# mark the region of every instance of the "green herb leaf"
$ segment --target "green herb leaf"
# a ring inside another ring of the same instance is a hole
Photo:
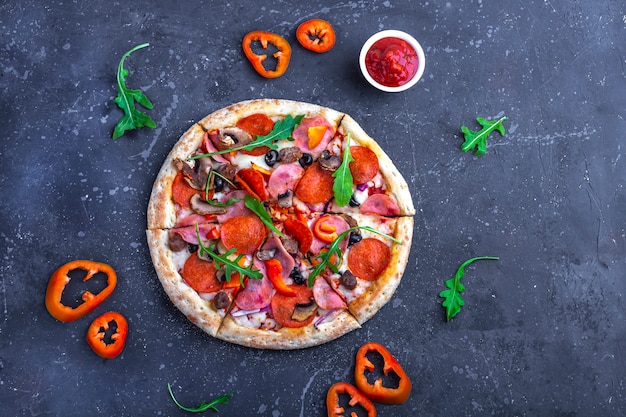
[[[215,253],[215,245],[212,245],[207,248],[203,243],[200,236],[198,223],[196,223],[196,232],[201,253],[205,253],[212,258],[218,270],[225,268],[225,278],[229,283],[233,273],[238,272],[240,275],[240,282],[243,287],[243,277],[247,276],[253,279],[262,279],[263,275],[260,271],[252,269],[253,264],[248,267],[244,267],[239,264],[239,262],[244,255],[243,254],[239,254],[234,261],[228,258],[231,255],[235,252],[235,248],[231,249],[222,255]]]
[[[262,203],[258,200],[252,196],[246,195],[244,198],[244,202],[245,206],[255,213],[264,224],[268,227],[276,234],[281,237],[285,237],[285,235],[281,232],[274,226],[270,214],[266,210]]]
[[[144,127],[156,128],[156,124],[149,116],[135,107],[135,101],[147,109],[152,109],[153,105],[144,93],[139,90],[131,90],[126,87],[126,77],[129,73],[123,66],[125,59],[133,52],[139,49],[149,46],[148,42],[134,47],[123,55],[119,63],[117,73],[117,79],[118,95],[113,101],[124,111],[124,115],[115,126],[112,138],[117,139],[123,135],[126,131]]]
[[[256,136],[255,140],[244,146],[236,147],[214,152],[196,155],[187,159],[196,159],[227,153],[234,151],[245,150],[249,151],[261,146],[266,146],[272,149],[277,149],[276,141],[286,139],[292,140],[291,136],[294,130],[301,122],[305,115],[298,115],[295,117],[288,115],[276,122],[272,130],[268,135],[262,136]]]
[[[505,129],[502,122],[509,119],[507,117],[503,117],[498,120],[489,121],[479,117],[476,119],[483,128],[477,132],[471,130],[466,126],[462,126],[461,129],[464,134],[464,138],[465,140],[461,147],[462,152],[467,152],[474,149],[476,155],[483,155],[486,151],[486,140],[487,138],[493,130],[497,130],[503,137],[505,134]]]
[[[216,412],[220,412],[216,405],[228,403],[233,394],[232,392],[219,396],[207,403],[203,401],[201,403],[198,407],[190,408],[192,407],[186,407],[180,404],[174,396],[170,385],[168,382],[168,390],[171,397],[175,404],[182,410],[195,413],[199,413],[207,411],[210,409]]]
[[[335,201],[339,207],[344,207],[349,203],[353,190],[353,178],[349,166],[350,161],[351,163],[355,159],[351,156],[350,149],[350,133],[348,133],[342,163],[336,171],[331,175],[334,177],[333,190]]]
[[[401,241],[393,237],[378,231],[370,226],[356,226],[348,229],[337,236],[329,246],[328,251],[321,253],[314,258],[321,260],[318,264],[311,268],[307,283],[309,287],[313,286],[316,277],[322,273],[328,266],[334,273],[337,273],[342,261],[343,254],[339,245],[341,241],[353,231],[359,230],[365,230],[387,238],[398,244],[402,244]],[[332,263],[332,256],[336,254],[337,264]]]
[[[461,265],[456,272],[453,278],[446,281],[445,286],[449,289],[440,292],[439,296],[445,299],[442,304],[446,309],[446,318],[448,322],[450,320],[459,313],[461,308],[465,303],[460,294],[465,291],[465,286],[461,283],[461,279],[464,275],[464,270],[466,266],[475,261],[480,260],[499,260],[499,257],[484,256],[480,257],[475,257],[468,260],[461,264]]]
[[[227,202],[223,203],[219,203],[211,199],[205,199],[205,202],[212,206],[217,207],[228,207],[242,200],[235,198],[231,197]]]

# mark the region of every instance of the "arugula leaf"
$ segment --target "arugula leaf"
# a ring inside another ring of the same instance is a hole
[[[466,266],[477,260],[499,260],[499,257],[483,256],[481,257],[475,257],[468,260],[461,264],[461,265],[456,272],[453,278],[446,281],[445,286],[449,289],[440,292],[439,296],[443,298],[442,306],[446,308],[446,319],[449,321],[460,312],[461,308],[465,303],[460,294],[465,291],[465,286],[461,283],[461,279],[464,275],[464,270]]]
[[[244,198],[244,202],[245,206],[255,213],[264,224],[268,227],[276,234],[281,237],[285,238],[285,235],[281,232],[274,226],[271,218],[269,213],[265,209],[265,208],[261,202],[252,196],[246,195]]]
[[[170,385],[168,382],[168,390],[171,397],[175,404],[180,408],[185,411],[197,413],[204,412],[210,409],[216,412],[220,412],[216,405],[228,403],[233,394],[232,392],[219,396],[207,403],[203,401],[201,403],[198,407],[193,408],[184,406],[179,403],[174,396]]]
[[[471,130],[466,126],[462,126],[461,129],[464,134],[464,138],[465,140],[461,147],[462,152],[467,152],[470,150],[475,150],[475,155],[483,155],[486,151],[486,140],[487,138],[493,130],[497,130],[503,137],[505,134],[505,129],[502,122],[509,119],[505,116],[497,120],[489,121],[479,117],[476,119],[483,128],[477,132]]]
[[[211,199],[205,199],[205,202],[212,206],[217,207],[228,207],[242,200],[232,197],[226,202],[224,203],[219,203]]]
[[[343,254],[339,245],[342,239],[349,235],[352,231],[361,230],[365,230],[379,235],[389,239],[398,244],[402,244],[401,241],[393,237],[378,231],[370,226],[354,226],[338,235],[333,241],[326,252],[322,252],[313,259],[320,259],[320,262],[312,268],[308,278],[307,285],[312,288],[316,277],[322,273],[328,266],[334,273],[337,273],[342,261]],[[336,254],[337,264],[332,263],[332,256]]]
[[[252,269],[252,264],[248,267],[244,267],[239,264],[239,262],[244,255],[243,254],[239,254],[234,261],[228,258],[231,255],[235,252],[235,247],[226,252],[222,255],[215,253],[215,245],[212,245],[207,248],[203,243],[200,236],[198,223],[196,223],[196,232],[198,240],[199,250],[210,256],[213,260],[218,270],[225,266],[225,278],[229,283],[231,277],[234,272],[238,272],[240,275],[240,281],[243,286],[243,277],[247,276],[253,279],[262,279],[263,275],[260,271]]]
[[[295,118],[290,115],[286,115],[283,119],[276,122],[272,130],[268,135],[262,136],[257,135],[255,140],[246,145],[198,155],[188,158],[189,160],[227,153],[234,151],[245,150],[249,151],[261,146],[266,146],[272,149],[277,149],[278,147],[274,142],[284,139],[294,140],[290,138],[294,130],[301,122],[305,115],[297,115]]]
[[[350,161],[351,163],[355,159],[351,156],[350,149],[350,133],[348,133],[346,141],[346,146],[344,151],[342,163],[336,171],[331,175],[334,177],[333,190],[335,201],[340,207],[346,206],[349,202],[352,196],[353,178],[349,166]]]
[[[133,90],[126,88],[126,79],[129,73],[123,66],[125,59],[133,52],[139,49],[149,46],[149,43],[145,43],[136,46],[123,55],[118,65],[117,78],[118,95],[114,100],[118,107],[124,111],[124,116],[119,121],[115,127],[112,137],[115,140],[122,136],[126,131],[144,127],[156,128],[156,124],[149,116],[135,107],[135,101],[147,109],[152,109],[153,105],[144,93],[139,89]]]

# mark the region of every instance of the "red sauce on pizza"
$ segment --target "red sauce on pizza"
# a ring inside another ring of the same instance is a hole
[[[417,71],[419,62],[416,50],[407,42],[399,38],[393,37],[385,37],[375,42],[366,54],[365,63],[368,72],[376,82],[389,87],[396,87],[404,85],[411,80]]]

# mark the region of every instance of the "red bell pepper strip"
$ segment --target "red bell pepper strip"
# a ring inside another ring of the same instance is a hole
[[[332,25],[327,21],[320,19],[311,19],[300,24],[296,31],[296,37],[300,44],[305,48],[318,53],[326,52],[333,48],[336,40],[336,36]]]
[[[242,47],[245,55],[257,72],[264,77],[269,78],[275,78],[279,77],[285,73],[289,64],[291,56],[291,47],[286,39],[277,34],[263,31],[254,31],[245,35],[242,42]],[[267,50],[269,44],[273,45],[279,50],[272,55],[277,61],[275,69],[266,69],[263,64],[267,58],[267,54],[258,54],[254,52],[252,48],[253,43],[258,41],[264,50]]]
[[[126,339],[128,334],[128,325],[126,319],[120,313],[109,311],[96,318],[91,324],[88,329],[86,338],[88,343],[96,354],[106,359],[111,359],[116,357],[121,353],[125,346]],[[107,332],[112,326],[115,325],[114,333],[108,339]]]
[[[285,296],[292,297],[296,297],[296,292],[283,281],[282,274],[283,270],[282,265],[277,259],[270,259],[265,261],[265,265],[268,278],[275,288],[277,292]]]
[[[48,283],[46,295],[46,306],[50,314],[57,319],[63,322],[70,322],[82,317],[89,313],[99,306],[104,300],[110,296],[116,286],[117,278],[116,274],[112,267],[103,263],[87,260],[75,260],[65,264],[60,267],[52,274]],[[64,305],[61,300],[62,294],[66,286],[71,279],[68,275],[68,272],[79,269],[83,270],[87,273],[83,281],[87,281],[98,273],[103,273],[107,275],[107,286],[101,291],[95,295],[89,291],[85,291],[82,295],[83,302],[75,308]]]
[[[339,404],[339,396],[346,393],[350,398],[348,405],[352,407],[359,405],[367,412],[367,417],[376,417],[376,410],[374,404],[355,387],[349,383],[343,382],[337,382],[328,389],[326,401],[328,417],[348,417],[345,413],[346,410]],[[349,415],[354,416],[357,414],[353,412]]]
[[[386,404],[402,404],[408,399],[413,385],[402,367],[385,347],[375,342],[370,342],[363,345],[357,352],[355,370],[355,381],[356,385],[361,392],[373,401]],[[391,372],[395,373],[399,379],[397,387],[389,387],[383,386],[382,378],[378,378],[373,384],[369,383],[366,374],[373,372],[376,366],[365,356],[370,352],[375,352],[381,355],[383,360],[383,365],[382,374],[387,375]]]

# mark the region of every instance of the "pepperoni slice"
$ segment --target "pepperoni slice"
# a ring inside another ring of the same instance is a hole
[[[309,166],[295,188],[295,194],[297,198],[306,203],[314,204],[319,203],[325,203],[333,197],[333,184],[334,180],[331,172],[321,168],[317,162],[316,162]]]
[[[275,122],[267,115],[259,113],[255,113],[241,119],[237,122],[236,126],[246,131],[254,138],[258,135],[260,136],[264,136],[270,133],[274,126]],[[241,152],[248,155],[255,156],[263,155],[269,151],[269,147],[261,146],[248,151],[243,149]]]
[[[355,184],[364,184],[371,180],[377,173],[379,169],[379,162],[377,156],[371,149],[361,146],[350,146],[350,153],[354,160],[355,161],[350,162],[349,167],[351,173]]]
[[[380,274],[386,269],[390,261],[391,255],[390,248],[383,242],[374,238],[365,238],[353,245],[350,250],[348,256],[348,267],[353,274],[357,277],[369,281],[374,281],[379,278]]]
[[[197,190],[190,186],[184,178],[182,171],[178,171],[172,183],[172,197],[175,203],[184,208],[190,208],[190,198],[195,194],[199,194],[204,200],[206,192],[203,190]],[[209,198],[212,198],[213,194],[213,190],[209,190]]]
[[[264,223],[255,215],[233,217],[227,220],[221,225],[220,235],[222,242],[227,249],[235,248],[237,254],[251,254],[260,247],[266,238],[267,232]]]
[[[293,328],[299,328],[309,325],[314,319],[317,314],[312,314],[303,321],[294,320],[292,316],[296,308],[296,304],[308,304],[313,297],[313,291],[305,285],[291,285],[293,286],[288,286],[296,292],[296,297],[286,296],[276,293],[273,297],[270,304],[273,317],[281,326]]]
[[[197,252],[193,252],[183,266],[182,276],[185,282],[193,289],[200,293],[205,293],[219,291],[222,287],[222,283],[217,279],[216,272],[216,268],[213,262],[203,260],[198,257]]]
[[[293,217],[287,217],[283,224],[285,229],[285,233],[293,238],[297,241],[299,245],[299,249],[302,254],[305,254],[310,250],[313,239],[313,235],[306,223]]]
[[[254,197],[262,201],[266,200],[268,196],[267,190],[265,184],[264,178],[262,173],[252,168],[243,168],[237,172],[235,176],[242,188]]]

